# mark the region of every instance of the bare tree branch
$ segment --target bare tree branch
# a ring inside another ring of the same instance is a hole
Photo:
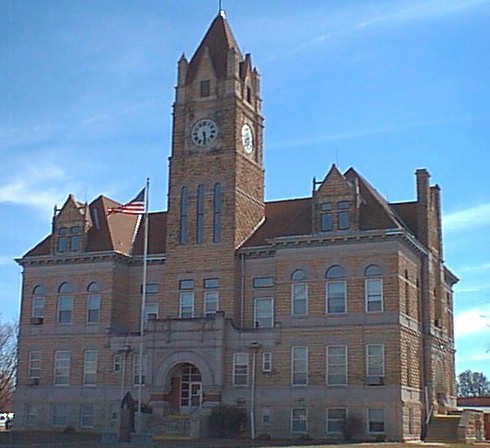
[[[15,386],[15,380],[17,364],[17,326],[10,323],[0,322],[0,411],[7,408],[6,407],[10,404]]]

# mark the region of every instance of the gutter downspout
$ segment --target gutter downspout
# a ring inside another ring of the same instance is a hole
[[[249,346],[249,348],[252,352],[252,363],[251,388],[250,411],[251,433],[251,439],[255,441],[256,435],[255,407],[256,382],[256,355],[261,346],[258,342],[252,342]]]
[[[241,254],[241,283],[240,304],[240,309],[241,307],[240,314],[241,312],[240,321],[240,325],[243,330],[244,326],[244,322],[245,294],[245,254]]]

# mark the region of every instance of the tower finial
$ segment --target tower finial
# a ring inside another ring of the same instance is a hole
[[[218,13],[223,17],[225,17],[225,12],[223,8],[223,0],[219,0],[219,9]]]

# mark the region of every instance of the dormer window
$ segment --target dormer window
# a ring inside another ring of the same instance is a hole
[[[210,95],[210,80],[204,80],[200,82],[200,96],[203,97],[209,97]]]
[[[58,233],[58,240],[57,251],[61,253],[68,252],[77,252],[81,250],[82,226],[74,226],[72,227],[63,227],[59,228]]]
[[[331,202],[325,202],[320,205],[320,223],[321,231],[324,232],[332,231],[334,227],[333,218],[333,212],[332,214],[333,207]]]
[[[349,201],[340,201],[337,203],[338,217],[338,229],[341,230],[346,230],[350,228],[350,214],[351,202]]]

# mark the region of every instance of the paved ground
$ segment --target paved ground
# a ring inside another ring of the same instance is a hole
[[[121,444],[103,445],[99,443],[99,436],[83,433],[68,433],[70,434],[51,432],[9,432],[0,432],[0,448],[106,448],[110,447],[141,448],[262,448],[270,447],[283,448],[303,447],[307,446],[311,448],[338,448],[340,445],[327,444],[323,441],[300,442],[280,441],[263,442],[246,440],[204,440],[200,441],[180,440],[168,440],[160,441],[147,445]],[[490,448],[490,440],[489,442],[469,445],[457,444],[415,443],[375,443],[341,444],[342,448],[470,448]]]

